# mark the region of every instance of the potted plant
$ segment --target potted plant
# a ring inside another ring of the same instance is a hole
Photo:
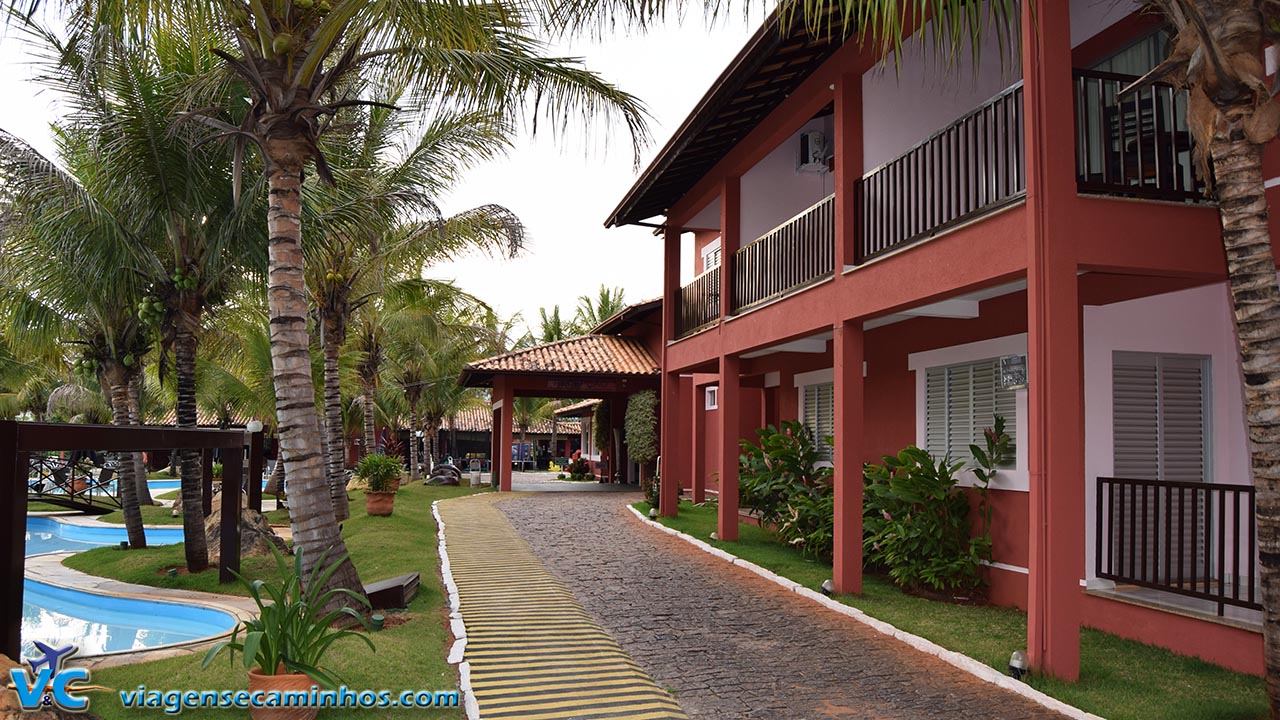
[[[325,689],[336,689],[342,680],[322,667],[322,660],[334,643],[348,637],[358,637],[376,652],[374,645],[366,635],[335,626],[347,617],[368,631],[369,623],[363,614],[350,607],[343,607],[321,614],[335,597],[344,595],[366,608],[370,607],[366,598],[345,588],[323,590],[326,583],[346,556],[340,556],[327,563],[327,550],[304,583],[302,579],[302,558],[300,552],[290,564],[278,549],[271,547],[277,561],[280,579],[272,581],[257,580],[250,582],[236,572],[236,577],[259,608],[257,617],[240,623],[233,632],[231,638],[213,647],[204,658],[202,668],[207,667],[222,650],[228,650],[233,664],[238,653],[248,673],[248,691],[308,692],[314,684]],[[310,720],[316,716],[318,707],[254,707],[249,710],[252,720]]]
[[[393,511],[396,490],[393,486],[393,482],[398,481],[401,473],[401,465],[398,459],[379,454],[370,454],[361,459],[355,468],[355,474],[366,483],[366,513],[372,516],[390,516]]]

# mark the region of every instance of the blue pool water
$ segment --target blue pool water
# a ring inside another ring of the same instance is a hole
[[[26,578],[24,582],[23,617],[21,631],[24,656],[35,650],[30,641],[39,640],[53,646],[77,644],[82,656],[149,648],[195,640],[231,630],[236,620],[228,613],[207,608],[167,602],[114,597],[57,587]],[[88,527],[59,522],[49,517],[27,517],[26,552],[28,556],[57,551],[78,551],[117,544],[127,538],[124,527]],[[176,527],[146,530],[148,545],[161,545],[182,542],[182,529]]]
[[[103,546],[116,545],[128,538],[124,527],[89,527],[60,522],[50,517],[27,517],[26,556],[46,553],[66,551],[81,551]],[[164,529],[149,528],[145,531],[148,545],[163,545],[180,543],[183,538],[181,527],[163,528]]]

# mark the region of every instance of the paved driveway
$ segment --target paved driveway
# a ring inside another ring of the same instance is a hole
[[[627,514],[625,505],[640,498],[635,494],[550,493],[513,498],[498,504],[546,567],[571,590],[589,613],[661,687],[668,688],[691,718],[713,720],[757,718],[769,720],[931,718],[952,720],[1062,718],[1056,713],[987,683],[768,582],[643,525]]]

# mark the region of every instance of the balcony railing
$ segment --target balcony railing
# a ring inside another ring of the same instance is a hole
[[[720,268],[716,267],[700,275],[691,282],[680,289],[676,315],[677,337],[683,337],[715,323],[720,318]]]
[[[824,199],[763,236],[740,248],[735,254],[733,262],[733,308],[735,312],[752,308],[796,291],[815,282],[832,276],[834,267],[834,194]]]
[[[855,186],[855,205],[859,211],[854,263],[859,263],[926,238],[1018,199],[1025,194],[1022,85],[1021,81],[895,159],[867,174]]]
[[[1180,201],[1205,200],[1204,183],[1193,173],[1192,140],[1186,120],[1187,92],[1162,84],[1149,85],[1121,98],[1119,92],[1138,78],[1134,76],[1077,69],[1074,73],[1075,90],[1077,187],[1081,192]]]
[[[1190,482],[1169,482],[1098,477],[1097,481],[1095,533],[1095,564],[1097,576],[1118,583],[1156,589],[1217,603],[1217,614],[1224,615],[1225,605],[1261,609],[1256,573],[1255,491],[1253,486]]]

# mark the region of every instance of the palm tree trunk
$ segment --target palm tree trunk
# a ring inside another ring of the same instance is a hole
[[[147,480],[147,469],[141,452],[130,453],[135,473],[135,484],[138,506],[152,506],[156,504],[150,492]],[[131,425],[141,425],[141,388],[142,376],[140,372],[134,374],[128,387],[129,395],[129,421]]]
[[[121,458],[118,470],[118,484],[121,506],[130,546],[135,549],[146,548],[145,532],[136,490],[137,484],[136,468],[128,455]],[[128,382],[123,369],[111,371],[109,386],[113,424],[120,426],[130,426],[130,404]]]
[[[202,499],[202,478],[201,455],[197,450],[183,450],[179,452],[181,470],[180,495],[182,501],[185,556],[188,571],[194,573],[202,571],[209,567]],[[174,342],[176,385],[176,418],[178,427],[197,427],[197,412],[195,383],[197,340],[188,324],[179,322],[176,328]]]
[[[409,437],[410,441],[410,482],[416,483],[420,480],[419,463],[419,443],[415,433],[419,427],[419,417],[418,410],[415,403],[411,403],[411,416]]]
[[[1217,126],[1210,149],[1216,180],[1230,288],[1245,385],[1246,416],[1249,432],[1252,473],[1256,489],[1256,518],[1258,553],[1261,567],[1262,603],[1268,609],[1263,622],[1264,658],[1272,717],[1280,717],[1280,617],[1274,610],[1280,607],[1280,433],[1276,432],[1280,417],[1280,289],[1277,285],[1276,262],[1271,246],[1262,167],[1263,146],[1248,141],[1244,135],[1242,118],[1225,113],[1227,118]]]
[[[346,491],[345,464],[345,447],[339,379],[339,359],[343,338],[336,322],[322,319],[322,344],[324,359],[324,392],[325,406],[324,427],[326,442],[326,480],[328,484],[336,521],[341,522],[349,518],[349,503]]]
[[[362,387],[363,409],[363,439],[361,453],[361,457],[376,451],[376,434],[373,403],[373,388],[367,384]]]
[[[269,305],[272,362],[280,440],[280,458],[287,466],[291,526],[295,551],[302,554],[303,577],[308,578],[324,557],[326,567],[341,559],[327,583],[327,588],[345,588],[363,596],[363,587],[355,567],[350,559],[337,523],[319,449],[320,423],[315,403],[307,328],[307,303],[302,246],[301,189],[303,167],[308,155],[303,140],[287,136],[265,139],[264,150],[268,172],[269,201],[268,220],[269,242]],[[345,595],[334,594],[335,602],[346,604]]]

